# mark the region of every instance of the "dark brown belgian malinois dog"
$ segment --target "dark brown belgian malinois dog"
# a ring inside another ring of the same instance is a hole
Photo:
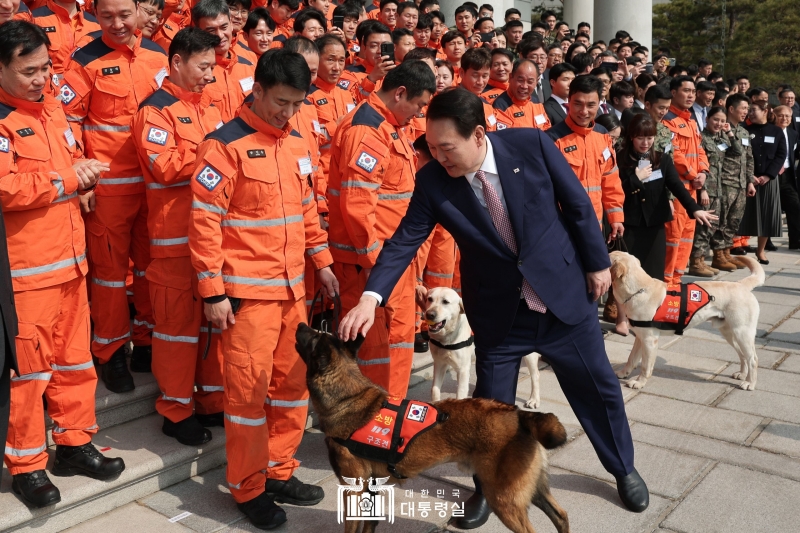
[[[528,507],[531,502],[546,513],[560,533],[569,533],[567,514],[558,504],[550,492],[547,475],[547,449],[555,448],[566,442],[566,431],[554,414],[521,411],[514,406],[487,399],[445,400],[432,404],[438,412],[438,423],[409,442],[401,459],[390,468],[384,463],[355,456],[342,442],[376,418],[387,400],[388,393],[361,374],[356,362],[356,354],[363,338],[347,343],[301,324],[296,333],[296,349],[307,366],[307,384],[314,409],[319,417],[321,430],[325,432],[330,461],[334,471],[342,482],[347,478],[363,479],[392,476],[397,479],[411,478],[432,467],[447,462],[455,462],[478,477],[489,506],[509,529],[517,533],[535,533],[528,517]],[[345,520],[345,533],[355,533],[360,529],[361,521]],[[363,533],[373,533],[377,521],[364,521]]]

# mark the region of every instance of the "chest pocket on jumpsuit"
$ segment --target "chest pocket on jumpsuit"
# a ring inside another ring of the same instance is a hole
[[[92,96],[92,107],[99,110],[104,114],[106,118],[111,118],[133,114],[136,110],[135,102],[131,102],[129,96],[132,90],[131,84],[120,75],[113,75],[111,76],[99,76],[95,81],[95,88],[97,89]]]
[[[268,213],[280,202],[280,196],[278,188],[278,169],[275,161],[265,157],[249,158],[246,149],[241,149],[240,154],[240,172],[230,204],[239,210],[256,215],[263,215]],[[209,163],[215,163],[209,159]]]

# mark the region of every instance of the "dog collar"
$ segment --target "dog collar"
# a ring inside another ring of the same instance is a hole
[[[456,350],[468,347],[474,344],[474,336],[470,336],[467,340],[459,343],[447,345],[442,344],[434,339],[430,338],[430,343],[442,349],[449,350]]]

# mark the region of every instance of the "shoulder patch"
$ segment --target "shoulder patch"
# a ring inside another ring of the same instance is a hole
[[[113,52],[113,49],[104,43],[100,37],[101,32],[100,30],[98,36],[87,45],[77,50],[73,55],[73,59],[84,67],[93,61]]]
[[[147,38],[142,38],[141,43],[141,47],[154,52],[161,53],[159,54],[167,55],[163,48],[159,45]]]
[[[159,89],[149,96],[140,104],[139,109],[146,107],[153,107],[158,109],[162,109],[170,106],[179,101],[180,100],[163,89]]]
[[[226,145],[237,140],[249,135],[256,133],[256,130],[249,126],[245,121],[238,117],[232,120],[231,120],[215,131],[207,135],[205,139],[214,139]]]
[[[10,142],[8,138],[0,136],[0,152],[4,153],[8,153],[10,149]]]
[[[213,191],[222,180],[222,175],[210,165],[206,165],[196,176],[196,181],[209,191]]]
[[[367,152],[366,151],[362,151],[357,160],[356,165],[364,170],[369,173],[373,171],[378,160]]]
[[[241,56],[237,55],[237,61],[242,64],[249,66],[253,66],[252,62],[245,58]]]
[[[149,142],[163,146],[166,144],[169,134],[168,132],[162,129],[154,127],[151,127],[148,133],[147,140]]]
[[[76,97],[76,93],[74,91],[66,82],[62,82],[59,91],[59,96],[63,104],[68,104]]]
[[[338,83],[337,82],[337,87],[338,87],[344,90],[349,90],[350,84],[351,86],[351,82],[350,80],[346,80],[340,79]]]
[[[353,117],[352,122],[352,126],[363,125],[369,126],[376,129],[385,121],[384,117],[377,111],[367,103],[365,103],[358,108]]]
[[[513,103],[510,97],[506,91],[497,97],[492,105],[496,109],[501,110],[499,111],[504,111],[510,107]]]
[[[686,126],[686,124],[685,123],[682,123],[678,124],[678,127],[681,128],[685,128]]]

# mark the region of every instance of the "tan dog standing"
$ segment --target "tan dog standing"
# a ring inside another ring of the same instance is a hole
[[[757,300],[751,290],[764,284],[765,278],[764,271],[756,261],[747,257],[740,257],[748,266],[752,274],[739,282],[713,281],[704,281],[696,283],[713,298],[707,304],[698,310],[686,327],[694,327],[708,320],[719,330],[724,338],[736,351],[740,359],[740,371],[733,374],[734,379],[744,380],[738,386],[745,390],[754,390],[757,378],[757,356],[754,342],[760,308]],[[611,269],[613,289],[617,302],[631,323],[636,338],[627,362],[622,370],[616,373],[619,378],[627,378],[641,358],[642,364],[639,376],[625,384],[632,389],[641,389],[652,374],[658,351],[658,339],[661,334],[675,334],[655,327],[640,327],[635,325],[635,321],[650,322],[667,295],[667,283],[649,277],[641,267],[638,259],[626,253],[615,251],[610,254],[612,264]]]
[[[433,401],[441,400],[441,387],[448,368],[453,368],[457,382],[457,399],[462,399],[468,396],[470,370],[475,353],[475,348],[470,327],[465,312],[461,298],[453,289],[441,287],[428,290],[423,307],[425,320],[428,324],[428,332],[430,339],[430,349],[434,362],[434,371],[431,395]],[[524,361],[530,373],[532,381],[530,397],[525,404],[525,408],[536,409],[540,406],[538,353],[534,352],[525,357]]]

